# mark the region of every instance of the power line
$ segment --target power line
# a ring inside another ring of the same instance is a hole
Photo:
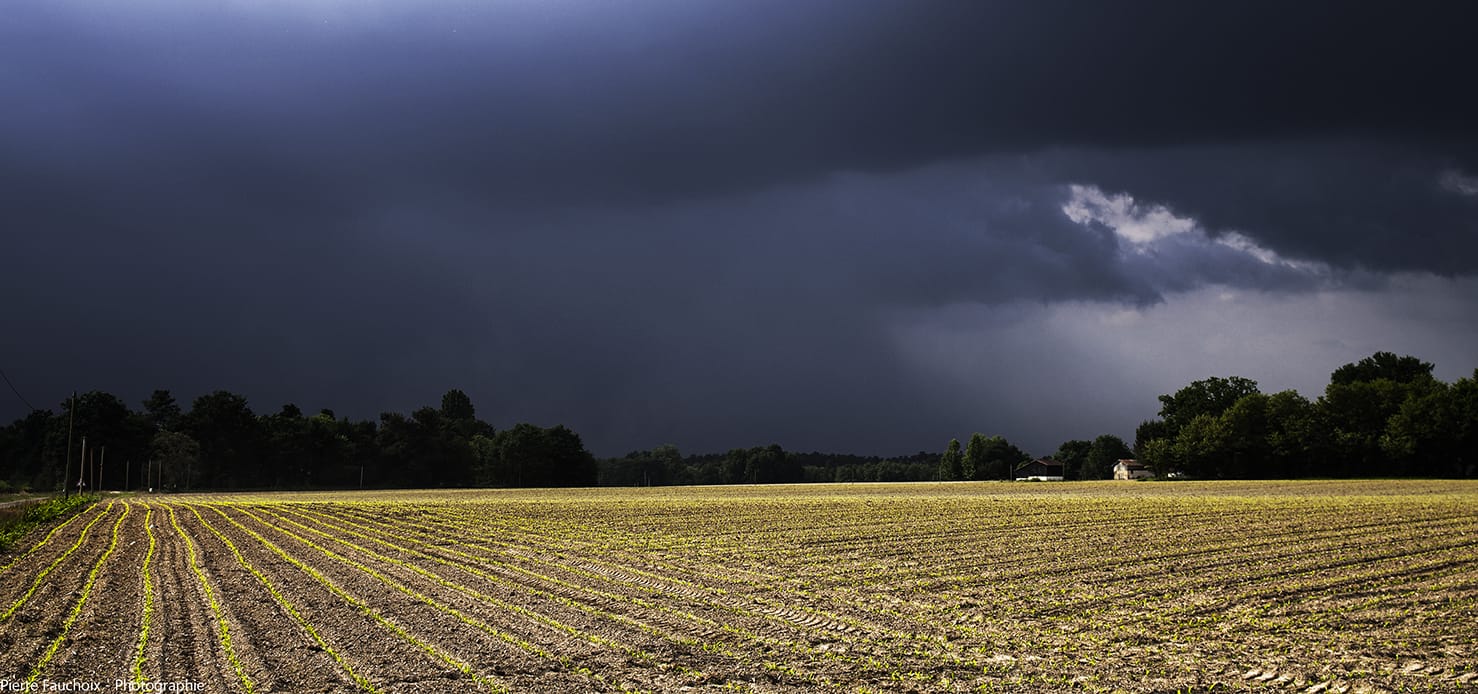
[[[19,392],[4,373],[3,370],[0,370],[0,379],[3,379],[13,392],[30,410],[34,411],[38,408],[33,407]]]

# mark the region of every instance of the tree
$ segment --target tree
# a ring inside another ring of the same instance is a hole
[[[1135,458],[1142,459],[1146,458],[1146,444],[1153,440],[1168,440],[1173,436],[1168,425],[1163,420],[1155,419],[1141,422],[1136,429],[1133,450]]]
[[[1162,395],[1158,397],[1162,405],[1160,416],[1166,427],[1166,438],[1172,438],[1195,417],[1202,415],[1218,416],[1246,395],[1258,392],[1257,382],[1241,377],[1234,376],[1227,378],[1214,377],[1194,382],[1171,395]]]
[[[939,479],[946,481],[963,479],[962,459],[960,442],[953,438],[949,442],[945,452],[941,458],[938,470]]]
[[[649,458],[653,466],[648,472],[648,481],[652,484],[678,484],[683,483],[680,479],[686,471],[683,462],[683,457],[678,447],[673,444],[662,444],[653,449]],[[659,478],[661,482],[651,481]]]
[[[48,410],[33,410],[7,427],[0,427],[0,464],[7,466],[0,470],[0,482],[14,482],[18,487],[37,489],[60,489],[67,471],[66,434],[66,417],[58,417]]]
[[[967,480],[974,480],[981,479],[986,472],[987,438],[982,434],[977,432],[972,434],[965,449],[961,462],[961,478]]]
[[[1318,404],[1322,417],[1329,427],[1334,458],[1340,466],[1331,472],[1345,476],[1400,474],[1401,470],[1391,468],[1387,451],[1382,448],[1381,439],[1386,433],[1390,421],[1409,398],[1420,398],[1440,388],[1441,383],[1431,376],[1432,365],[1411,357],[1400,357],[1388,352],[1379,352],[1359,362],[1342,366],[1331,374],[1331,380]]]
[[[1093,479],[1093,477],[1085,476],[1084,472],[1087,463],[1089,452],[1094,443],[1086,440],[1069,440],[1062,443],[1052,457],[1063,464],[1065,480]]]
[[[1374,354],[1355,363],[1345,364],[1334,371],[1331,375],[1330,384],[1342,385],[1380,380],[1387,380],[1399,383],[1412,383],[1431,380],[1434,365],[1412,356],[1398,356],[1394,353],[1381,351]]]
[[[200,452],[200,446],[193,438],[184,433],[169,431],[162,431],[154,435],[151,444],[153,459],[162,472],[163,485],[170,488],[189,489],[193,486],[193,477],[198,471],[198,463]]]
[[[1010,480],[1018,466],[1031,459],[1029,455],[1002,437],[998,435],[983,439],[983,463],[981,469],[977,470],[978,479]]]
[[[1282,471],[1268,468],[1271,456],[1269,444],[1270,428],[1268,413],[1268,396],[1258,393],[1252,393],[1241,398],[1223,413],[1219,419],[1222,468],[1218,472],[1218,476],[1236,479],[1255,477],[1281,476]]]
[[[285,486],[301,487],[310,485],[311,473],[308,465],[310,455],[308,437],[309,426],[298,406],[289,403],[284,405],[278,414],[261,417],[261,428],[265,438],[264,457],[265,467],[260,478],[263,484],[278,488]]]
[[[145,413],[145,417],[155,430],[169,431],[176,429],[179,425],[182,415],[181,409],[169,390],[154,390],[150,397],[143,402]]]
[[[89,450],[96,450],[100,453],[93,457],[92,465],[95,470],[101,461],[101,448],[107,447],[109,460],[121,460],[132,457],[140,457],[147,448],[151,434],[145,421],[134,414],[120,398],[102,391],[90,391],[63,405],[62,423],[75,405],[74,427],[77,436],[87,436]],[[118,489],[123,487],[123,465],[107,465],[101,469],[102,477],[98,483],[101,489]],[[77,470],[74,466],[71,470],[74,477]]]
[[[596,483],[597,470],[594,458],[584,447],[579,435],[562,425],[546,429],[528,423],[520,423],[496,435],[497,462],[494,467],[504,485],[533,487],[550,486],[588,486]]]
[[[500,454],[498,443],[495,438],[479,434],[473,437],[470,442],[474,457],[474,484],[482,487],[497,486],[511,486],[509,479],[511,477],[503,467],[503,460]]]
[[[1471,378],[1460,379],[1450,387],[1450,403],[1456,425],[1452,431],[1453,441],[1453,449],[1457,455],[1453,463],[1454,472],[1460,476],[1471,478],[1478,474],[1478,369],[1475,370]]]
[[[458,389],[453,389],[448,391],[443,395],[441,403],[441,412],[443,416],[452,421],[470,421],[475,419],[475,409],[469,397],[462,391]]]
[[[1382,449],[1396,462],[1398,474],[1449,477],[1472,477],[1478,464],[1478,370],[1472,378],[1463,378],[1450,385],[1442,384],[1408,398],[1388,421],[1387,428],[1381,439]]]
[[[1329,447],[1324,426],[1313,403],[1296,391],[1286,390],[1269,396],[1266,401],[1268,470],[1280,476],[1299,477],[1325,473]]]
[[[1178,470],[1192,476],[1202,478],[1220,478],[1226,466],[1224,458],[1225,449],[1220,416],[1201,413],[1185,424],[1174,438],[1171,457]]]
[[[1176,448],[1170,439],[1162,437],[1157,437],[1145,440],[1136,454],[1136,458],[1158,477],[1164,478],[1174,472],[1183,472],[1184,466],[1176,456]]]
[[[208,486],[222,487],[259,486],[270,483],[262,473],[259,463],[265,436],[260,423],[249,407],[245,397],[227,391],[219,390],[195,399],[190,411],[183,419],[181,429],[199,443],[200,463],[196,481]]]
[[[1097,437],[1089,446],[1083,458],[1079,479],[1090,480],[1110,479],[1113,475],[1113,468],[1118,460],[1131,457],[1132,453],[1123,440],[1114,435],[1105,434]]]
[[[752,484],[763,484],[797,482],[801,479],[801,467],[788,457],[778,443],[763,447],[756,447],[742,451],[743,465],[742,482]]]

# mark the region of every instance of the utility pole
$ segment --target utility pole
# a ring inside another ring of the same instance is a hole
[[[101,483],[103,480],[102,472],[104,463],[105,465],[106,446],[101,447],[101,453],[97,470],[97,488],[100,493],[102,490]]]
[[[87,454],[87,440],[85,434],[82,438],[81,449],[81,454],[79,460],[79,479],[78,484],[80,493],[86,477],[85,466]]]
[[[129,486],[131,474],[131,459],[126,459],[125,468],[125,478],[122,487],[122,491],[129,491]]]
[[[75,389],[69,402],[69,420],[67,444],[67,454],[63,464],[64,474],[63,492],[65,497],[70,496],[69,482],[70,484],[70,458],[72,447],[73,421],[75,412],[75,403],[76,393]]]

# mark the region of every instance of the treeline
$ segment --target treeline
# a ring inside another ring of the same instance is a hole
[[[1414,357],[1382,352],[1334,370],[1322,396],[1312,401],[1291,390],[1263,395],[1254,381],[1242,377],[1212,378],[1195,382],[1173,394],[1161,396],[1160,418],[1143,422],[1137,429],[1134,449],[1139,460],[1161,476],[1173,473],[1203,479],[1323,477],[1474,477],[1478,470],[1478,373],[1448,385],[1432,376],[1433,365]]]
[[[726,453],[683,456],[675,445],[665,445],[649,450],[631,452],[624,457],[599,460],[598,484],[614,486],[707,485],[834,482],[883,482],[936,480],[940,454],[925,452],[894,458],[813,452],[806,453],[786,452],[780,445],[731,450]]]
[[[221,390],[197,398],[186,412],[167,390],[157,390],[136,411],[114,395],[94,390],[62,404],[59,413],[40,409],[0,430],[0,486],[46,490],[75,488],[80,475],[88,488],[115,490],[160,487],[170,490],[213,489],[397,488],[492,486],[588,486],[596,483],[596,462],[576,433],[563,426],[547,428],[522,423],[500,431],[476,417],[472,401],[460,389],[446,392],[439,407],[422,407],[407,415],[391,412],[381,414],[377,422],[338,418],[327,408],[309,416],[290,403],[273,414],[255,414],[241,395]]]
[[[620,486],[1012,479],[1031,456],[1001,436],[971,435],[964,446],[953,438],[941,453],[924,452],[893,458],[786,451],[775,444],[686,457],[671,444],[597,461],[570,428],[517,424],[501,431],[476,417],[471,399],[459,389],[446,392],[439,407],[425,406],[408,414],[382,413],[377,421],[351,421],[325,409],[309,416],[290,403],[273,414],[254,414],[244,397],[222,390],[199,397],[184,411],[168,390],[157,390],[135,410],[110,393],[92,391],[62,404],[58,411],[38,410],[0,430],[0,487],[55,491],[84,477],[88,489],[232,489]],[[1239,377],[1205,379],[1161,398],[1160,417],[1139,424],[1132,449],[1115,435],[1063,442],[1053,455],[1067,480],[1110,479],[1116,460],[1135,456],[1161,477],[1226,478],[1359,477],[1472,477],[1478,474],[1478,373],[1448,385],[1432,377],[1433,365],[1413,357],[1382,352],[1334,371],[1323,395],[1312,401],[1293,391],[1263,395],[1254,381]]]

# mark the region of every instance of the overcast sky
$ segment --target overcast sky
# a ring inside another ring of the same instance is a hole
[[[1317,397],[1334,368],[1384,349],[1423,357],[1449,382],[1478,366],[1478,81],[1472,4],[1027,2],[466,0],[9,0],[0,16],[0,241],[0,366],[28,401],[53,410],[73,390],[110,390],[136,407],[156,387],[187,401],[218,387],[241,393],[263,414],[287,402],[361,419],[436,403],[447,388],[465,389],[482,417],[501,429],[518,421],[571,425],[599,456],[673,442],[689,453],[758,445],[889,455],[942,448],[950,437],[998,433],[1041,455],[1065,439],[1120,434],[1158,412],[1156,397],[1202,377],[1238,375]],[[0,391],[0,421],[25,414],[21,400]]]

